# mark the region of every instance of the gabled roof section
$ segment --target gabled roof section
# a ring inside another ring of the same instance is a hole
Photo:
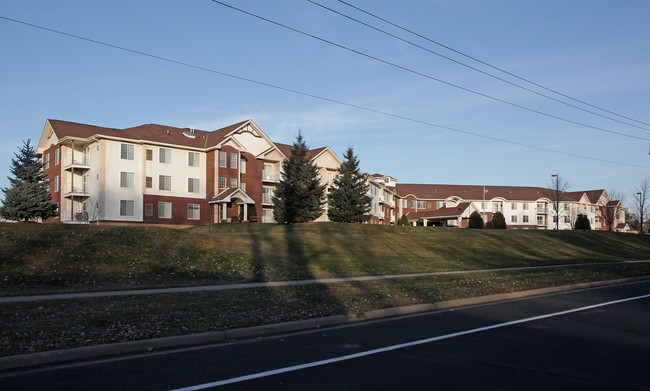
[[[308,150],[306,154],[310,161],[314,160],[323,153],[328,150],[333,154],[340,163],[340,159],[333,152],[329,147],[320,147],[320,148]],[[292,154],[293,145],[284,144],[280,143],[275,143],[276,146],[285,157],[289,158]]]
[[[221,193],[214,197],[208,202],[213,203],[227,203],[232,202],[235,198],[243,201],[247,204],[254,204],[255,202],[240,188],[231,188],[223,191]]]

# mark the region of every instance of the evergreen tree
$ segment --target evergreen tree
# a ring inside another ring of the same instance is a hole
[[[365,176],[359,172],[359,162],[353,151],[352,147],[349,146],[344,156],[344,161],[341,166],[339,172],[339,176],[334,181],[335,187],[329,197],[329,203],[328,216],[331,221],[339,222],[360,223],[367,221],[370,217],[369,213],[371,206],[372,198],[367,195],[367,187],[365,181]]]
[[[402,215],[402,216],[399,221],[399,224],[403,226],[409,226],[410,224],[410,222],[407,215]]]
[[[589,218],[585,215],[581,214],[578,214],[575,224],[575,230],[581,229],[584,230],[591,230],[590,222]]]
[[[483,229],[484,227],[484,223],[482,215],[477,211],[475,211],[470,215],[469,219],[469,223],[468,228]]]
[[[5,197],[0,212],[0,216],[8,220],[23,221],[35,220],[39,218],[44,219],[58,216],[57,207],[52,201],[48,189],[48,183],[44,180],[45,176],[42,170],[43,165],[37,158],[35,149],[30,144],[30,139],[20,148],[20,154],[15,154],[15,159],[12,159],[12,166],[10,170],[14,178],[9,177],[10,187],[2,189]]]
[[[493,216],[492,221],[492,227],[495,229],[506,229],[507,227],[504,215],[500,212],[496,212]]]
[[[288,159],[282,163],[283,171],[281,180],[277,184],[272,200],[274,205],[274,217],[277,222],[288,224],[313,221],[321,215],[325,197],[325,185],[321,184],[316,166],[311,162],[307,156],[308,149],[300,131],[299,132]]]

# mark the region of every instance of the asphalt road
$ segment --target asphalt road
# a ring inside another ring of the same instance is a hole
[[[216,345],[49,367],[0,375],[0,390],[172,390],[176,389],[263,390],[429,390],[436,389],[471,390],[650,390],[650,281],[629,284],[390,319],[273,337]]]

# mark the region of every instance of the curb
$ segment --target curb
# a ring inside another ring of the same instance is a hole
[[[575,284],[508,293],[450,300],[433,303],[374,310],[360,315],[337,315],[328,317],[287,322],[220,331],[158,338],[138,341],[132,341],[19,355],[0,357],[0,371],[25,369],[40,366],[129,354],[138,354],[168,349],[218,343],[235,340],[255,338],[292,332],[308,330],[386,318],[462,307],[577,290],[650,280],[650,276],[642,276],[622,279]]]

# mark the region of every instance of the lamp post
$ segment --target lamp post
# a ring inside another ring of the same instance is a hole
[[[556,230],[559,230],[559,182],[558,175],[556,174],[552,174],[551,177],[554,178],[556,190],[555,204],[556,220]]]
[[[636,195],[638,196],[639,208],[639,234],[643,234],[644,232],[644,206],[645,200],[642,196],[642,192],[637,192]]]

